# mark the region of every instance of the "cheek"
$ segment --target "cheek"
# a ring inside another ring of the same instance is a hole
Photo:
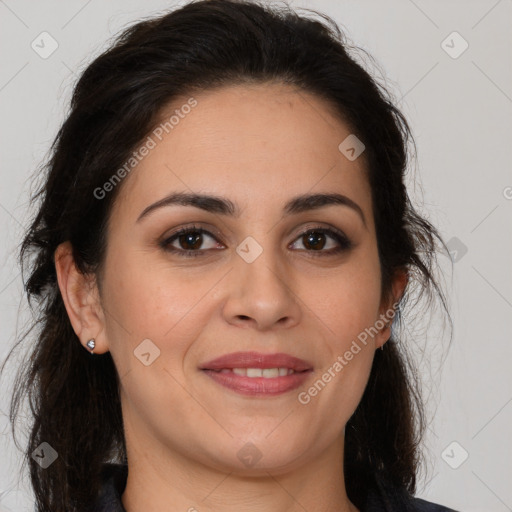
[[[163,356],[168,348],[172,347],[171,356],[177,360],[188,346],[197,336],[207,320],[208,292],[218,280],[219,277],[188,273],[176,268],[172,269],[161,262],[148,263],[148,257],[143,254],[132,253],[107,259],[105,275],[109,276],[104,287],[104,300],[108,337],[114,352],[126,351],[127,337],[132,350],[145,339],[150,339],[161,351]]]
[[[374,324],[378,318],[381,292],[380,279],[380,271],[377,260],[369,255],[363,255],[359,258],[356,258],[346,266],[341,266],[338,271],[329,274],[319,279],[314,279],[315,284],[311,285],[311,277],[304,277],[301,296],[305,297],[305,301],[320,325],[327,328],[326,332],[332,336],[340,349],[350,340],[355,337],[366,328]]]
[[[339,409],[332,413],[341,423],[348,420],[347,414],[353,412],[362,395],[368,379],[374,355],[374,344],[372,338],[376,331],[372,329],[378,319],[381,293],[380,280],[380,269],[376,255],[369,251],[321,281],[321,285],[310,288],[315,291],[309,294],[307,301],[313,314],[309,316],[322,333],[322,343],[315,345],[317,354],[323,363],[317,377],[320,381],[312,393],[318,392],[323,398],[317,403],[331,406],[335,404]],[[303,283],[305,291],[307,283]]]

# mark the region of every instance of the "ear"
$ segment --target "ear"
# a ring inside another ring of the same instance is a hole
[[[392,286],[391,297],[386,300],[383,300],[379,311],[379,317],[376,321],[376,326],[379,330],[379,332],[375,337],[375,348],[382,348],[384,344],[388,341],[391,335],[391,326],[396,310],[396,304],[402,296],[409,279],[408,273],[407,269],[401,269],[396,271],[392,281]]]
[[[67,313],[73,328],[81,343],[87,351],[91,350],[86,346],[87,340],[94,339],[95,343],[94,354],[103,353],[109,350],[105,334],[105,325],[103,311],[101,307],[96,279],[93,274],[84,274],[78,270],[75,264],[71,242],[64,242],[58,246],[54,254],[54,259],[59,287]]]

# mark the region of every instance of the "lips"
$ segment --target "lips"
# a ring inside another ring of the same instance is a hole
[[[296,372],[302,372],[314,369],[312,365],[304,360],[285,353],[280,353],[268,354],[253,352],[238,352],[227,354],[200,365],[200,370],[208,370],[219,371],[225,369],[231,370],[235,368],[241,369],[244,368],[257,368],[261,369],[282,368],[292,369]]]

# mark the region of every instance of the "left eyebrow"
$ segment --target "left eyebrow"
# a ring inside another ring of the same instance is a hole
[[[239,217],[241,210],[237,205],[228,199],[223,197],[203,194],[187,193],[173,193],[146,207],[137,218],[137,223],[151,212],[159,208],[172,205],[191,206],[201,209],[208,212],[235,217]],[[316,194],[307,194],[295,197],[286,203],[283,209],[284,216],[288,216],[333,205],[339,205],[349,207],[358,213],[362,220],[366,228],[367,226],[365,216],[360,206],[347,196],[336,193],[320,193]]]

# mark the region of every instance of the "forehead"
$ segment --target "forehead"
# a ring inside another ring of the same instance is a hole
[[[290,197],[306,193],[335,191],[347,195],[360,204],[368,218],[371,218],[370,192],[366,174],[364,155],[350,161],[339,148],[340,144],[352,135],[350,127],[336,116],[329,104],[318,97],[284,84],[258,84],[229,86],[196,94],[175,100],[162,110],[160,120],[142,143],[151,148],[123,181],[119,199],[120,208],[139,209],[173,191],[204,192],[226,196],[242,206],[255,208],[264,204],[269,207],[271,202],[280,207]]]

